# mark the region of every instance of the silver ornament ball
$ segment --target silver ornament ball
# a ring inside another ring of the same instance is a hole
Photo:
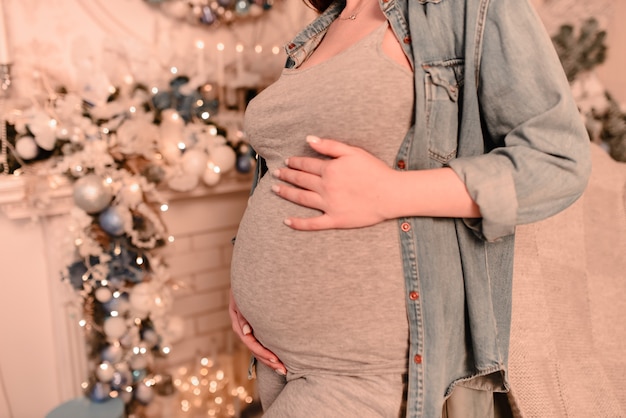
[[[90,214],[98,213],[107,207],[111,201],[112,197],[112,191],[102,178],[94,174],[89,174],[75,181],[73,195],[75,204],[86,212]]]

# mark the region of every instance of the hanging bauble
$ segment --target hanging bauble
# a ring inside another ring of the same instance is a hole
[[[89,391],[89,398],[94,402],[100,403],[108,400],[110,392],[110,385],[107,383],[99,382],[95,382],[91,387]]]
[[[110,317],[104,320],[104,331],[105,335],[111,339],[118,339],[124,335],[127,331],[127,327],[125,319],[120,317]]]
[[[150,348],[154,348],[158,344],[160,339],[158,334],[157,333],[157,332],[152,329],[147,329],[143,331],[141,336],[146,345]]]
[[[207,167],[202,177],[203,182],[208,186],[213,186],[219,183],[221,177],[220,168],[215,165],[214,163],[210,162]]]
[[[103,306],[110,312],[116,312],[120,315],[124,315],[130,310],[130,306],[128,294],[126,293],[119,294],[115,293],[113,298]],[[108,280],[111,282],[113,280]]]
[[[132,370],[131,375],[132,373],[133,382],[138,382],[142,381],[146,378],[148,374],[146,370],[147,369],[138,369],[136,370]]]
[[[165,12],[173,17],[180,19],[184,19],[187,15],[189,11],[189,5],[182,1],[167,1],[162,4],[162,6]]]
[[[170,316],[167,322],[166,328],[164,332],[167,338],[169,343],[175,343],[181,340],[184,335],[184,320],[179,316]]]
[[[199,176],[185,173],[177,175],[168,180],[168,187],[174,191],[183,192],[191,191],[197,187],[199,182]]]
[[[234,150],[228,145],[225,144],[216,146],[210,149],[210,153],[209,157],[211,162],[213,162],[216,166],[220,168],[220,173],[226,173],[233,169],[236,164],[236,160],[237,156]]]
[[[242,155],[238,155],[237,159],[236,170],[240,173],[248,173],[251,171],[253,163],[253,158],[246,154],[240,154]]]
[[[215,23],[217,21],[217,17],[213,11],[209,6],[203,6],[201,10],[201,14],[199,20],[202,23],[207,25],[211,25]]]
[[[136,387],[134,395],[137,400],[143,404],[147,404],[151,402],[154,397],[154,391],[152,387],[148,385],[144,382],[139,382]]]
[[[88,271],[88,270],[83,261],[76,261],[68,267],[68,274],[67,278],[74,289],[79,290],[83,288],[84,281],[83,279]]]
[[[130,370],[121,371],[116,368],[113,377],[110,383],[112,388],[117,390],[122,389],[132,383],[132,375]]]
[[[121,346],[116,343],[107,345],[104,349],[101,350],[100,356],[103,361],[107,361],[113,364],[118,363],[123,359],[124,352]]]
[[[104,382],[106,383],[110,382],[113,378],[115,371],[115,369],[112,364],[107,361],[105,361],[98,365],[95,373],[97,378],[100,382]]]
[[[110,206],[101,212],[98,218],[99,225],[104,231],[113,236],[121,236],[124,232],[124,222],[122,209],[118,206]]]
[[[119,390],[120,396],[123,401],[126,405],[130,404],[133,398],[133,387],[129,385],[123,387]]]
[[[152,102],[156,109],[160,110],[164,110],[169,108],[172,104],[172,98],[169,92],[165,91],[161,91],[157,93],[152,97]]]
[[[68,128],[64,126],[58,126],[56,132],[57,139],[62,140],[68,140],[70,137],[70,132]]]
[[[250,5],[247,0],[236,0],[235,7],[235,12],[240,16],[244,16],[248,14]]]
[[[56,142],[56,135],[55,131],[57,122],[43,113],[36,113],[28,123],[28,128],[33,135],[37,144],[38,145],[45,150],[50,151],[54,149]]]
[[[73,195],[75,204],[89,214],[97,213],[107,207],[112,198],[112,193],[110,188],[101,177],[94,174],[89,174],[79,179],[78,179],[74,185]]]
[[[77,144],[82,144],[85,140],[85,132],[79,127],[74,127],[71,132],[69,138],[72,143]]]
[[[251,3],[249,7],[249,16],[256,17],[260,16],[264,11],[263,7],[256,4],[255,3]]]
[[[39,153],[39,149],[33,137],[31,136],[23,136],[16,140],[15,149],[18,155],[25,160],[30,160],[36,157]]]
[[[199,177],[204,174],[207,166],[208,157],[206,153],[200,150],[192,149],[185,152],[182,157],[182,168],[185,173],[194,175]]]
[[[135,370],[139,370],[146,369],[148,366],[148,358],[146,354],[138,353],[140,354],[134,354],[130,357],[129,362],[131,369]]]
[[[124,201],[129,207],[134,208],[138,205],[143,202],[143,191],[138,183],[133,183],[123,186],[118,194],[118,198]]]
[[[134,286],[130,292],[130,303],[133,309],[139,312],[144,313],[149,313],[153,306],[155,296],[151,285],[147,283],[139,283]]]
[[[105,286],[101,287],[100,287],[95,290],[95,297],[97,301],[104,304],[108,302],[112,299],[112,290]]]

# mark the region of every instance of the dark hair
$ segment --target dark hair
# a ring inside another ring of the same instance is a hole
[[[325,11],[335,0],[304,0],[306,4],[313,8],[315,10],[319,13],[321,13]]]

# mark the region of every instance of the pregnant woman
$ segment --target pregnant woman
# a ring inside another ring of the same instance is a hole
[[[289,58],[280,79],[252,100],[245,114],[245,131],[259,156],[256,183],[237,235],[232,262],[230,311],[234,329],[255,355],[259,392],[266,417],[493,417],[511,414],[496,394],[508,391],[506,368],[510,317],[512,258],[515,225],[539,220],[566,208],[583,192],[589,170],[588,140],[551,43],[525,0],[316,0],[310,2],[321,14],[287,46]]]

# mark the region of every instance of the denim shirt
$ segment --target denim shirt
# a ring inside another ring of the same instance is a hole
[[[409,217],[396,220],[402,248],[406,296],[405,300],[410,327],[410,345],[406,417],[440,418],[444,401],[456,385],[499,391],[508,391],[507,365],[510,329],[514,239],[515,225],[537,221],[555,214],[573,203],[583,193],[590,171],[589,139],[570,92],[569,85],[544,27],[526,0],[379,0],[380,6],[413,67],[415,80],[415,122],[397,153],[395,170],[414,170],[451,167],[462,180],[481,212],[481,219]],[[288,67],[299,66],[320,42],[329,26],[345,6],[344,0],[338,0],[286,45]],[[257,165],[256,182],[264,173],[262,157]]]

